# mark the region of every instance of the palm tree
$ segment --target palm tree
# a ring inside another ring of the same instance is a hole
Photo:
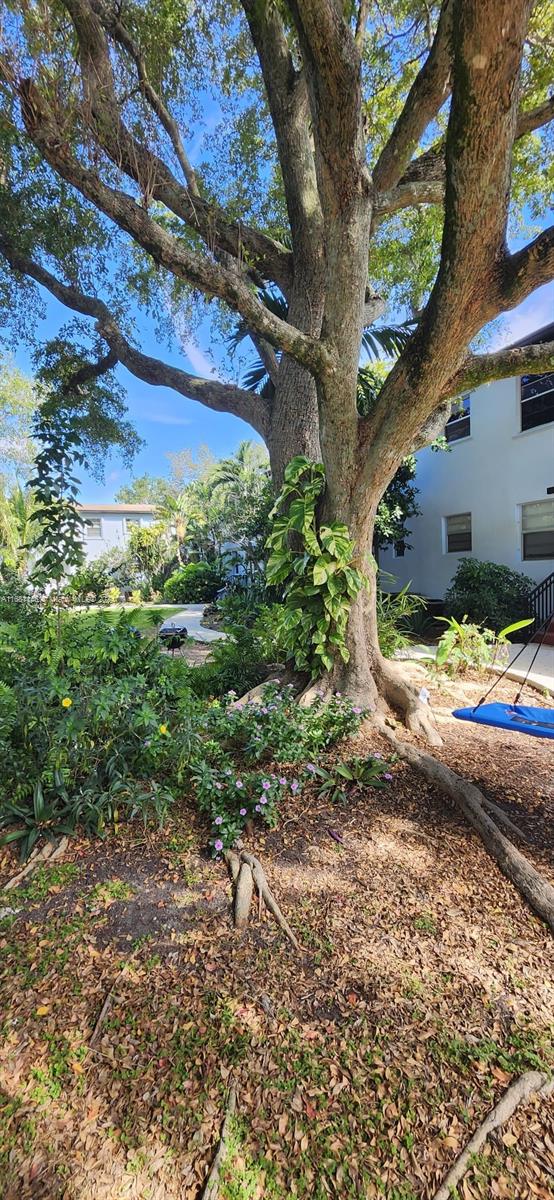
[[[190,500],[185,490],[176,495],[167,494],[157,507],[156,512],[157,519],[166,530],[174,534],[176,541],[176,554],[179,565],[183,562],[181,549],[183,545],[190,541],[192,537],[192,515],[190,511]]]
[[[268,531],[268,515],[273,503],[268,456],[264,447],[251,441],[243,441],[234,456],[220,461],[211,474],[209,481],[215,492],[220,492],[230,525],[233,531],[232,540],[241,547],[243,564],[247,572],[256,573],[260,561],[263,557],[263,548]]]
[[[245,489],[249,489],[261,479],[267,479],[269,472],[269,460],[265,447],[248,440],[241,442],[234,456],[230,458],[220,460],[216,465],[210,476],[210,482],[215,486],[225,486],[231,494],[241,495]]]
[[[9,493],[0,492],[0,554],[4,562],[23,576],[27,573],[31,544],[37,529],[36,513],[38,507],[32,490],[16,482]]]

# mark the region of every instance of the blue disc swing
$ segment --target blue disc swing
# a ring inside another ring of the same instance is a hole
[[[494,682],[475,707],[454,710],[452,714],[456,718],[476,723],[500,728],[536,737],[554,739],[554,708],[550,709],[519,704],[526,683],[548,631],[554,620],[554,613],[543,623],[536,632],[541,634],[522,683],[512,704],[497,702],[485,703],[487,699],[526,648],[527,644],[523,645],[514,658]]]

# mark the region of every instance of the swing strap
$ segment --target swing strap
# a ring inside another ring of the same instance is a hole
[[[520,687],[514,700],[514,705],[518,704],[526,684],[535,662],[544,642],[546,635],[554,618],[554,613],[551,613],[541,624],[531,637],[541,633],[541,637],[537,643],[535,651],[531,659]],[[527,648],[530,643],[530,637],[527,642],[523,644],[521,648],[511,661],[510,660],[501,673],[493,682],[488,690],[479,700],[477,704],[472,711],[476,712],[479,707],[484,704],[489,696],[502,680],[508,671],[512,669],[516,661]]]

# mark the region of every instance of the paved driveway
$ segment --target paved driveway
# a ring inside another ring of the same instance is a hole
[[[226,635],[221,631],[209,629],[201,625],[201,619],[206,604],[191,604],[184,607],[178,612],[172,614],[167,620],[183,620],[186,626],[189,636],[197,641],[207,643],[220,639],[225,638]]]

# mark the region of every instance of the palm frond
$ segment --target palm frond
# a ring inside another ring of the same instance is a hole
[[[288,310],[288,306],[286,301],[280,292],[268,288],[258,290],[258,298],[265,307],[274,315],[283,320],[287,320]],[[227,346],[230,353],[233,354],[245,338],[251,335],[246,322],[241,319],[227,341]]]
[[[362,337],[362,346],[370,358],[374,360],[381,358],[394,358],[399,356],[407,344],[415,328],[415,322],[410,321],[401,325],[373,326],[364,330]]]

